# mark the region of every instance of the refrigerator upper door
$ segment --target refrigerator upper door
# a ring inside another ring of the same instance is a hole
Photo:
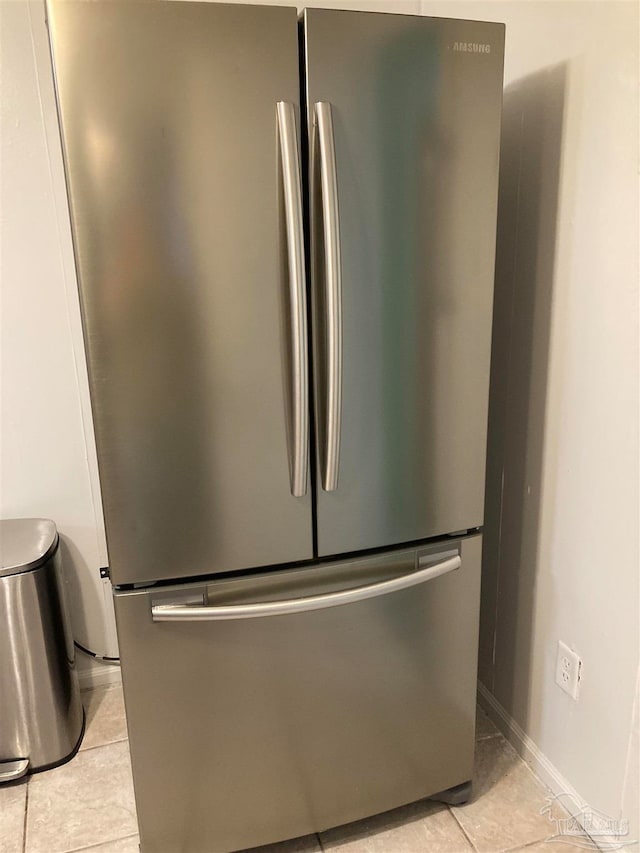
[[[483,509],[504,33],[502,24],[313,9],[305,11],[304,31],[310,155],[313,306],[319,477],[317,485],[318,547],[320,556],[414,540],[483,525]]]
[[[112,580],[116,584],[189,576],[312,558],[311,499],[307,489],[306,319],[299,158],[299,77],[296,9],[202,3],[54,2],[48,11],[90,379]]]

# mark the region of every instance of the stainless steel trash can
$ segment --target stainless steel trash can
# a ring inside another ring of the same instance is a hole
[[[0,782],[11,781],[25,774],[47,769],[69,760],[79,748],[84,728],[84,717],[75,665],[74,647],[66,608],[56,525],[47,519],[0,520]]]

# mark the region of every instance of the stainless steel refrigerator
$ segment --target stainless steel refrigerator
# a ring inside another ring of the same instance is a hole
[[[441,792],[451,799],[464,798],[472,775],[479,595],[504,31],[500,24],[373,13],[294,8],[183,2],[52,1],[48,15],[82,311],[142,849],[150,851],[229,851],[317,831]]]

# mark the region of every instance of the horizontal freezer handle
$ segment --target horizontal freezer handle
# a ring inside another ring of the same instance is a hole
[[[192,606],[181,604],[163,604],[153,605],[151,610],[153,621],[213,621],[243,619],[290,614],[318,610],[346,604],[351,604],[418,585],[460,568],[461,564],[460,555],[433,564],[428,567],[402,576],[378,583],[322,595],[278,601],[226,606]]]

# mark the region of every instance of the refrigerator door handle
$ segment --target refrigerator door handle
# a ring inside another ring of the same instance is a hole
[[[290,325],[292,348],[292,461],[290,473],[291,494],[295,497],[303,497],[307,491],[308,447],[309,425],[308,421],[307,322],[304,241],[301,178],[294,104],[281,101],[277,103],[277,120],[283,184],[289,278]]]
[[[342,392],[342,296],[340,232],[336,160],[331,103],[318,101],[315,105],[315,125],[319,157],[321,202],[324,251],[324,274],[326,325],[326,440],[325,456],[322,474],[322,487],[328,492],[337,490],[340,458]]]
[[[211,621],[232,620],[284,615],[319,610],[362,601],[412,587],[429,581],[460,568],[461,564],[460,554],[451,557],[439,562],[431,563],[428,567],[382,582],[326,594],[294,599],[246,604],[218,606],[192,606],[181,604],[153,604],[151,610],[153,622],[168,621]]]

